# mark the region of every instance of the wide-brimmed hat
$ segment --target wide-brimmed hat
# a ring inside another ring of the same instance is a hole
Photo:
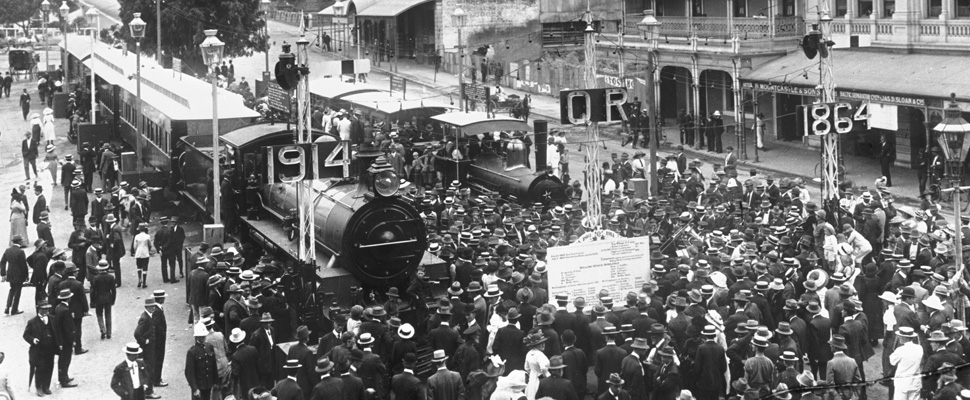
[[[789,323],[787,322],[779,322],[777,327],[775,330],[775,332],[781,335],[787,335],[785,336],[791,335],[794,333]]]
[[[523,343],[524,343],[526,347],[533,347],[543,343],[549,339],[540,332],[535,332],[528,335],[523,339]]]
[[[932,331],[927,338],[928,341],[935,342],[946,342],[950,340],[951,339],[947,336],[941,331],[939,330],[935,330],[937,331]]]
[[[839,335],[832,335],[832,336],[828,343],[834,348],[839,349],[845,350],[847,347],[845,343],[845,339],[843,336]]]
[[[398,329],[398,336],[404,339],[410,339],[415,335],[415,331],[412,325],[408,323],[403,323]]]
[[[878,297],[883,300],[891,303],[896,304],[900,301],[897,295],[889,291],[885,291]]]
[[[802,387],[812,387],[816,385],[816,382],[811,371],[805,371],[795,377],[796,379]]]
[[[658,350],[658,354],[662,356],[673,357],[675,354],[673,347],[669,346],[670,345],[665,345],[664,347]]]
[[[921,303],[928,308],[936,310],[943,310],[944,306],[939,298],[940,297],[932,296],[922,300]]]
[[[63,289],[59,291],[58,299],[63,300],[71,298],[73,294],[70,289]]]
[[[486,292],[483,296],[487,298],[496,297],[502,296],[503,292],[499,288],[497,284],[489,284]]]
[[[607,381],[608,384],[613,385],[623,385],[625,382],[620,376],[618,373],[611,373],[608,380]]]
[[[565,368],[566,366],[563,361],[562,356],[558,355],[554,355],[556,356],[552,356],[549,360],[549,364],[548,369],[552,370],[556,370]]]
[[[310,333],[310,332],[307,326],[303,325],[302,325],[297,328],[296,333],[296,338],[299,340],[309,337]]]
[[[129,342],[126,346],[124,352],[127,354],[139,354],[143,353],[141,348],[137,343],[133,342]]]
[[[323,356],[316,361],[315,370],[318,374],[323,374],[328,372],[333,369],[334,365],[327,356]]]
[[[246,335],[245,331],[237,327],[238,328],[233,328],[229,337],[229,341],[233,343],[241,343],[245,339]]]
[[[647,339],[643,338],[635,338],[632,344],[631,345],[632,348],[637,349],[645,349],[645,350],[650,348],[649,344],[647,343]]]
[[[968,329],[963,321],[958,319],[953,319],[948,323],[943,325],[945,326],[949,325],[949,332],[960,332],[967,331]]]
[[[275,320],[270,313],[266,312],[267,313],[263,313],[259,322],[263,323],[274,322]]]
[[[537,325],[542,326],[547,325],[551,325],[555,320],[555,316],[552,314],[547,312],[543,312],[538,314],[537,319]]]

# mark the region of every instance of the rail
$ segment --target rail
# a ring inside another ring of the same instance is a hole
[[[963,45],[970,44],[970,20],[962,19],[950,19],[946,20],[932,19],[926,19],[909,22],[895,21],[887,17],[876,18],[863,17],[850,19],[833,21],[832,32],[838,35],[862,35],[869,36],[872,41],[890,40],[894,34],[894,27],[905,26],[911,31],[917,33],[912,41],[916,43],[930,43]]]
[[[780,38],[799,37],[804,34],[804,22],[802,17],[796,16],[786,17],[778,16],[772,19],[761,17],[698,17],[676,16],[661,16],[656,19],[661,22],[659,35],[671,37],[687,37],[696,36],[702,38],[729,38],[739,36],[754,38]],[[627,35],[639,36],[638,24],[643,18],[644,14],[627,14],[624,20],[624,28]],[[609,31],[610,27],[608,23],[606,27]]]

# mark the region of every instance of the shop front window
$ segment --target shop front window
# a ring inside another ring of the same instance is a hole
[[[858,3],[858,17],[867,18],[872,13],[873,9],[873,2],[870,0],[860,0]]]
[[[788,17],[795,16],[795,0],[783,0],[783,4],[782,13],[783,16]]]

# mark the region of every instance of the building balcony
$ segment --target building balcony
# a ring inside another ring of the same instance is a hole
[[[791,51],[805,33],[805,23],[802,17],[707,17],[661,16],[656,18],[661,22],[657,46],[659,50],[726,53],[724,52],[751,54],[781,52]],[[627,14],[624,21],[625,45],[634,48],[648,46],[643,40],[637,25],[643,18],[643,14]],[[602,31],[606,35],[617,35],[618,31],[616,24],[605,24]]]
[[[970,50],[970,20],[964,19],[953,19],[947,20],[933,19],[901,20],[861,17],[850,19],[842,19],[838,18],[832,22],[832,34],[838,47],[913,47],[917,45],[921,48],[947,50]]]

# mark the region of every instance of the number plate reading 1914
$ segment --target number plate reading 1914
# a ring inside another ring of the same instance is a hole
[[[834,103],[822,103],[800,106],[796,108],[796,118],[798,126],[802,127],[804,136],[824,136],[832,133],[841,134],[857,131],[864,131],[869,129],[869,114],[868,110],[869,102],[836,102]]]
[[[264,148],[267,158],[265,175],[267,184],[284,183],[292,183],[307,180],[338,178],[346,178],[350,176],[350,164],[351,158],[349,141],[339,141],[337,142],[310,143],[290,145],[268,146]]]

